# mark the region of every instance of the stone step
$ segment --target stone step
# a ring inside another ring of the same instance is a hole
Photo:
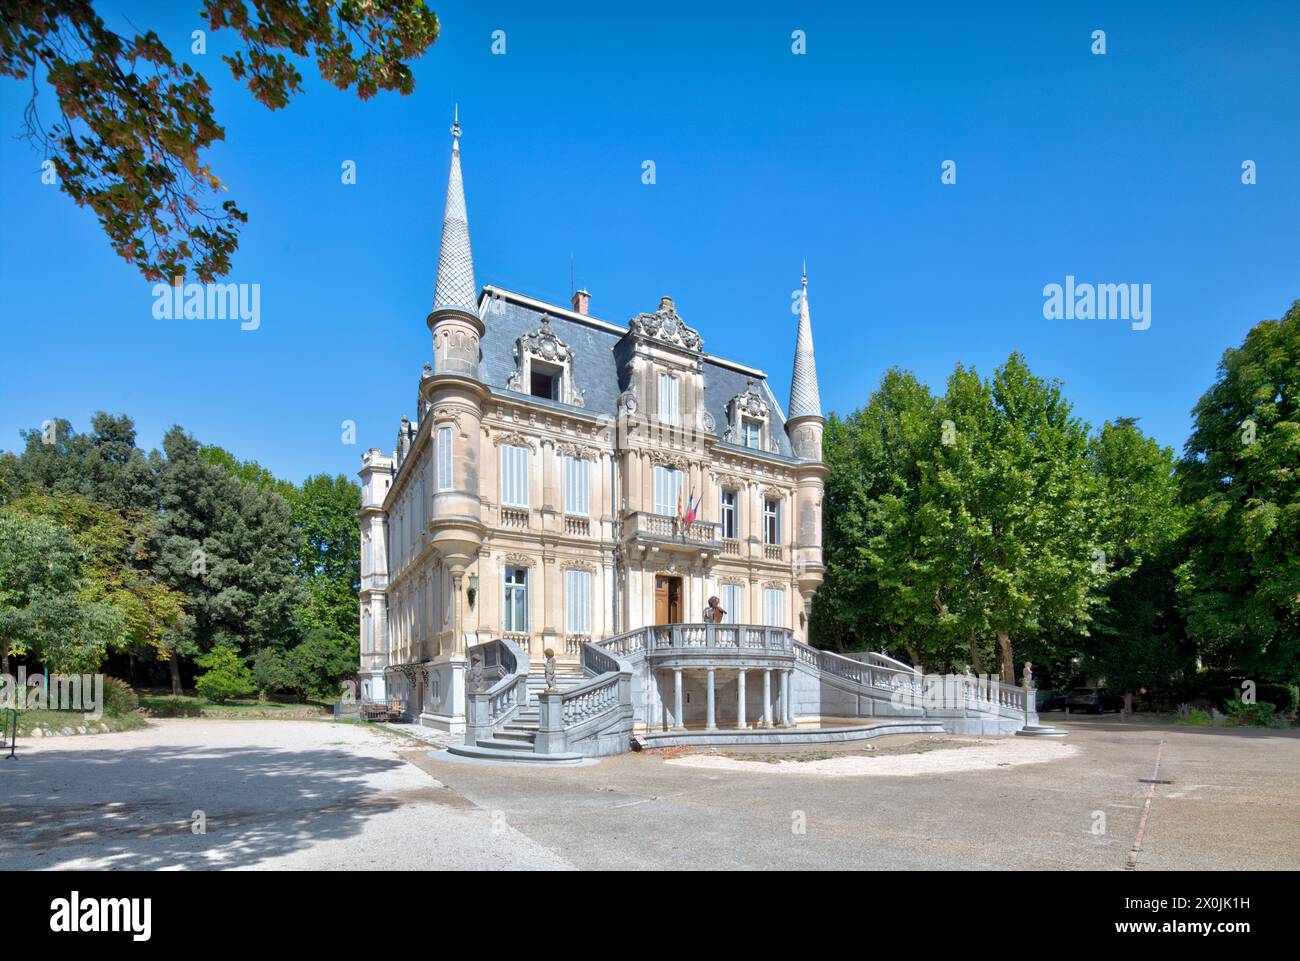
[[[447,752],[455,756],[490,761],[498,763],[519,763],[556,765],[560,766],[582,764],[585,759],[582,754],[573,753],[547,754],[536,754],[530,749],[520,749],[519,744],[495,742],[494,746],[484,747],[481,740],[477,745],[456,744],[448,745]]]
[[[1026,725],[1014,733],[1018,736],[1041,737],[1063,737],[1069,734],[1067,730],[1049,726],[1039,725]]]
[[[517,728],[508,725],[505,729],[498,731],[494,734],[494,739],[501,740],[515,741],[532,745],[535,739],[537,733],[536,729]]]

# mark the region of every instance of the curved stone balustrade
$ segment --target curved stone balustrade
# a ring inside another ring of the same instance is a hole
[[[490,737],[494,729],[510,720],[527,701],[528,659],[520,647],[507,637],[471,647],[469,653],[472,664],[476,656],[480,659],[479,676],[476,680],[472,667],[466,675],[467,694],[466,701],[467,710],[465,743],[472,745],[480,738]],[[476,681],[485,689],[474,690]]]

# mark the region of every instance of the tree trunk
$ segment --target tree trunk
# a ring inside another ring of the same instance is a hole
[[[997,632],[997,638],[999,647],[1001,666],[1001,682],[1006,685],[1015,686],[1015,675],[1012,643],[1008,633],[1004,632]]]
[[[1124,696],[1124,709],[1121,717],[1126,719],[1128,717],[1132,715],[1132,706],[1133,696],[1132,692],[1125,692]]]
[[[173,651],[170,660],[170,665],[172,692],[172,696],[180,696],[182,692],[181,685],[179,658],[179,651]]]
[[[8,643],[4,641],[0,641],[0,674],[8,676],[9,672],[9,650]]]
[[[985,673],[985,668],[982,657],[978,647],[976,634],[975,630],[971,630],[968,639],[968,647],[972,665],[975,675],[981,675]]]
[[[910,642],[904,641],[904,646],[914,667],[922,667],[921,659],[915,648]]]

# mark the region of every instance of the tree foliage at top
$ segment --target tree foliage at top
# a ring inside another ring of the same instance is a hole
[[[1188,630],[1209,662],[1233,666],[1264,679],[1292,680],[1300,675],[1300,300],[1279,320],[1262,321],[1250,331],[1241,346],[1224,351],[1216,381],[1193,409],[1194,428],[1180,465],[1183,497],[1191,509],[1187,558],[1178,569],[1178,592],[1186,613]]]
[[[198,71],[178,59],[154,30],[123,36],[108,27],[87,0],[0,0],[0,74],[32,82],[33,94],[24,114],[25,134],[55,164],[61,189],[77,203],[93,209],[116,252],[151,281],[168,281],[192,271],[204,283],[227,273],[247,214],[231,199],[210,207],[212,197],[227,188],[201,155],[226,134],[213,115],[210,86]],[[420,56],[438,39],[438,17],[419,0],[204,0],[201,12],[210,31],[233,30],[241,41],[234,53],[222,57],[235,79],[244,82],[257,100],[272,110],[285,106],[303,87],[295,59],[311,57],[324,79],[343,91],[352,87],[363,100],[384,89],[410,94],[415,83],[408,61]],[[38,110],[38,81],[45,79],[57,100],[58,114],[47,130]]]

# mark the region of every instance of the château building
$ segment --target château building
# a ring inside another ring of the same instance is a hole
[[[794,333],[793,372],[788,406],[784,411],[762,370],[708,353],[700,330],[688,324],[671,298],[621,324],[596,317],[587,291],[578,290],[568,305],[550,304],[498,286],[476,287],[456,123],[432,310],[427,317],[433,357],[425,363],[411,415],[402,417],[393,454],[370,449],[362,461],[361,695],[363,700],[395,703],[411,721],[509,746],[511,737],[529,750],[547,740],[546,651],[556,658],[553,728],[568,727],[563,746],[585,754],[625,750],[629,731],[719,726],[768,730],[795,724],[797,647],[810,671],[819,654],[806,646],[811,607],[822,578],[822,420],[805,275]],[[705,660],[653,660],[656,650],[707,655]],[[705,623],[709,598],[720,599],[721,624]],[[640,674],[619,659],[619,650],[646,661]],[[910,672],[910,668],[884,658],[883,670]],[[574,734],[591,717],[591,732]]]

